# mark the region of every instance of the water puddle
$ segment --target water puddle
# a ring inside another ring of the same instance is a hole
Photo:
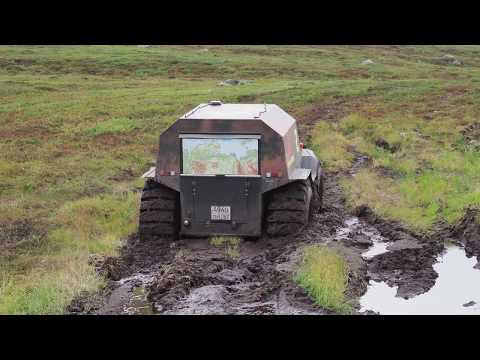
[[[152,315],[153,313],[152,305],[147,299],[147,294],[144,286],[134,287],[132,296],[127,307],[125,307],[124,312],[129,315]]]
[[[123,307],[123,313],[130,315],[149,315],[153,314],[152,304],[147,300],[147,294],[146,287],[153,281],[153,277],[151,275],[139,274],[126,278],[122,279],[118,282],[119,286],[126,289],[128,299],[126,303]]]
[[[445,314],[480,314],[480,271],[474,267],[477,262],[475,258],[467,258],[464,249],[454,245],[449,245],[444,253],[439,256],[436,264],[434,264],[434,269],[439,275],[435,284],[428,292],[409,299],[396,297],[397,287],[391,287],[383,282],[370,282],[367,292],[360,300],[361,312],[369,310],[385,315],[416,314]]]
[[[367,250],[362,253],[362,258],[368,259],[380,254],[387,252],[387,248],[389,244],[386,240],[375,228],[363,223],[356,217],[353,217],[346,220],[343,227],[337,230],[334,240],[339,241],[351,239],[352,243],[367,248]]]
[[[374,256],[388,252],[387,248],[389,244],[389,243],[386,242],[374,241],[373,245],[365,252],[361,254],[364,259],[369,259],[374,257]]]

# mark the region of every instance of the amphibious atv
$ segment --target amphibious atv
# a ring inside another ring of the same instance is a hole
[[[139,232],[142,241],[160,237],[231,235],[250,237],[258,237],[264,232],[270,236],[282,236],[297,233],[308,223],[311,214],[318,211],[322,205],[323,185],[323,176],[320,163],[313,151],[305,148],[299,141],[295,119],[275,104],[224,104],[218,100],[200,105],[180,118],[161,135],[156,166],[143,175],[146,181],[141,200]]]

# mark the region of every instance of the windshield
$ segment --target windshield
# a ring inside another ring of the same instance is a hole
[[[258,164],[258,138],[238,137],[232,138],[224,137],[192,138],[182,138],[183,164],[183,174],[196,175],[258,175],[259,171]]]

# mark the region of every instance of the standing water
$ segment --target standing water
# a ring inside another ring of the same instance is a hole
[[[361,311],[372,310],[383,315],[418,314],[452,314],[480,314],[480,271],[474,268],[476,262],[475,258],[467,258],[464,249],[452,245],[447,247],[446,251],[438,257],[438,262],[433,266],[438,275],[435,285],[427,292],[410,299],[396,298],[397,287],[390,287],[384,282],[370,282],[367,292],[360,300]]]
[[[363,237],[369,240],[371,244],[368,249],[368,250],[362,253],[362,258],[368,259],[374,256],[387,252],[387,247],[389,244],[384,237],[382,237],[378,231],[373,227],[366,224],[362,222],[356,217],[351,217],[344,222],[344,227],[338,229],[334,238],[337,241],[344,239],[347,239],[356,233],[357,234],[363,235]]]

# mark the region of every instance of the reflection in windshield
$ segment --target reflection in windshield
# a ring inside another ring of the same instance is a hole
[[[206,139],[196,138],[184,138],[182,142],[183,152],[183,173],[195,175],[215,175],[219,174],[226,175],[257,175],[259,171],[258,166],[258,139],[234,138],[236,139],[220,139],[210,138]]]

